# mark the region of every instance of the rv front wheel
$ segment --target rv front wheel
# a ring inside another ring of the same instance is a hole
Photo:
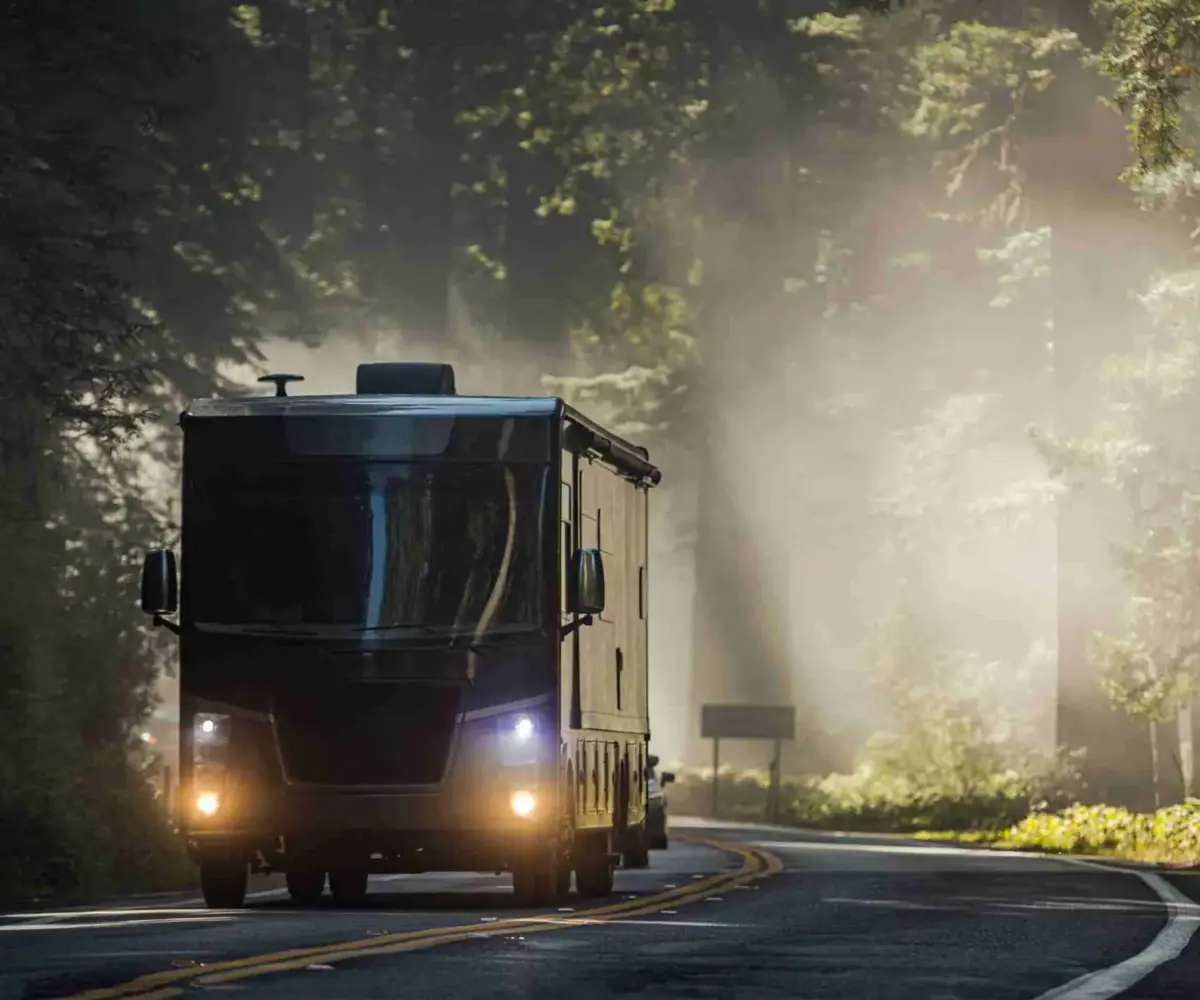
[[[299,905],[314,905],[319,901],[324,891],[326,876],[324,871],[315,871],[301,870],[287,872],[286,877],[287,888],[292,900]]]
[[[571,871],[568,865],[555,861],[545,860],[524,863],[514,868],[512,872],[514,896],[519,906],[545,906],[565,900],[570,890]]]
[[[248,882],[248,867],[245,862],[236,862],[207,860],[200,863],[200,879],[202,895],[207,907],[211,909],[238,909],[244,906]]]
[[[365,868],[349,868],[333,870],[329,872],[329,884],[331,893],[336,903],[342,906],[354,905],[362,901],[367,893],[368,879],[368,872]]]

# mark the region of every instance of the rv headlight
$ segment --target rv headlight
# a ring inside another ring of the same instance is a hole
[[[192,759],[196,765],[224,766],[230,736],[231,726],[230,715],[215,713],[196,713],[193,722],[193,738]]]
[[[219,796],[214,792],[202,792],[197,796],[195,805],[198,812],[205,816],[212,816],[218,811],[220,804]]]
[[[231,719],[229,715],[217,713],[198,713],[194,716],[193,725],[193,734],[195,742],[210,745],[224,745],[228,743],[230,735]]]
[[[526,713],[504,717],[499,724],[498,738],[501,763],[506,766],[537,764],[542,754],[542,746],[545,741],[542,728],[534,715]]]

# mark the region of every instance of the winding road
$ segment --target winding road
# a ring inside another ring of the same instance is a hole
[[[776,998],[824,1000],[1104,1000],[1110,997],[1168,1000],[1200,997],[1200,905],[1200,877],[1118,869],[1075,861],[921,844],[896,838],[819,834],[774,828],[677,822],[670,851],[654,852],[649,870],[619,872],[612,898],[537,911],[513,906],[507,877],[440,874],[374,877],[368,900],[355,909],[293,907],[276,879],[261,879],[245,911],[208,911],[190,896],[159,896],[98,907],[0,914],[0,1000],[104,1000],[231,995],[282,1000],[535,998],[541,1000]]]

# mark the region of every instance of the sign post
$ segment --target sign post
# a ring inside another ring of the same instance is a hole
[[[770,822],[778,824],[780,817],[780,804],[782,787],[781,774],[781,740],[777,739],[774,742],[774,750],[771,771],[771,790],[770,795],[772,805],[770,815]]]
[[[714,736],[713,741],[713,769],[712,792],[712,805],[711,809],[713,818],[717,818],[718,814],[718,795],[719,751],[720,738]]]
[[[701,737],[713,741],[712,816],[718,819],[719,797],[719,744],[722,739],[753,739],[774,741],[774,756],[770,766],[770,783],[768,793],[768,818],[776,822],[779,817],[781,750],[782,741],[795,739],[795,706],[704,705],[701,710]]]

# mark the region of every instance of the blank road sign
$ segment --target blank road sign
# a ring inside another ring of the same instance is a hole
[[[795,731],[795,710],[793,706],[711,705],[703,705],[702,709],[701,726],[701,739],[752,739],[793,740]]]

